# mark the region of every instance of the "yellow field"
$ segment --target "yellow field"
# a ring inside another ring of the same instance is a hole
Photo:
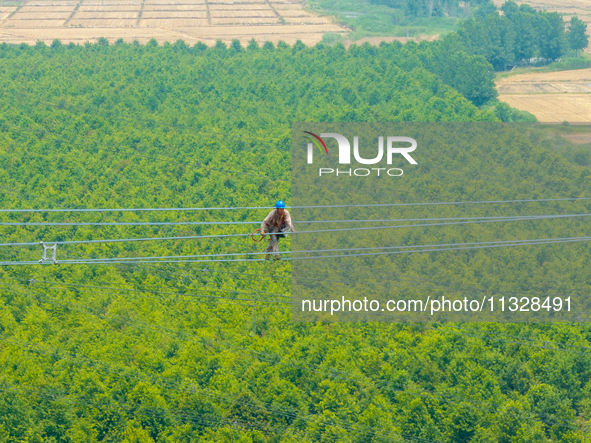
[[[275,24],[279,23],[278,17],[270,17],[266,18],[211,18],[211,25],[240,25],[263,24]]]
[[[218,38],[227,43],[237,37],[244,45],[253,38],[260,44],[269,41],[276,43],[281,40],[291,44],[300,39],[310,46],[317,43],[326,32],[349,33],[348,29],[334,23],[330,18],[320,17],[304,10],[300,2],[253,0],[118,0],[26,0],[19,9],[14,6],[0,7],[0,41],[35,44],[38,40],[50,44],[55,38],[66,44],[70,42],[80,43],[97,41],[102,36],[113,42],[120,38],[128,42],[136,41],[146,42],[153,38],[160,42],[174,42],[181,39],[191,44],[201,41],[213,45]]]
[[[540,122],[551,123],[567,121],[572,123],[579,122],[591,122],[591,97],[588,95],[572,94],[556,94],[552,95],[511,95],[499,96],[501,100],[518,109],[527,111],[533,114]]]
[[[208,25],[207,19],[142,19],[140,23],[141,26],[151,27],[166,28],[191,27],[203,27]]]
[[[330,20],[324,17],[307,16],[305,17],[284,17],[285,22],[288,23],[312,24],[321,24],[326,23],[326,24],[330,23]]]
[[[146,0],[145,5],[160,5],[164,6],[177,5],[199,5],[206,6],[205,0],[185,0],[181,1],[177,0]]]
[[[587,82],[591,81],[591,68],[585,69],[562,71],[539,73],[534,73],[522,74],[508,77],[500,81],[499,83],[511,83],[534,82],[544,83],[553,82]]]
[[[98,1],[94,0],[81,3],[81,5],[92,6],[117,6],[142,5],[141,1],[137,0],[105,0],[97,2]]]
[[[15,28],[27,29],[28,28],[36,29],[37,28],[53,28],[63,26],[66,20],[6,20],[6,29]]]
[[[91,27],[95,28],[106,27],[131,27],[135,26],[137,22],[137,18],[131,19],[121,19],[117,18],[107,19],[92,19],[88,20],[82,19],[76,19],[74,18],[69,21],[69,27]]]
[[[33,13],[56,12],[71,12],[75,9],[75,5],[68,5],[66,6],[24,6],[19,9],[19,13],[29,12]]]
[[[207,19],[207,11],[145,11],[141,14],[143,19]]]
[[[36,12],[38,13],[30,12],[21,12],[19,11],[12,16],[9,20],[39,20],[62,19],[67,19],[71,15],[71,11],[65,12]]]
[[[51,0],[36,0],[38,1],[33,1],[27,2],[25,6],[65,6],[71,5],[73,6],[77,5],[80,1],[72,0],[53,1]]]
[[[171,11],[202,11],[206,13],[207,9],[206,5],[144,5],[143,12],[144,10],[144,15],[148,11],[152,12],[153,11],[158,11],[162,13],[167,13]]]
[[[250,18],[259,17],[257,18],[266,17],[270,17],[277,18],[276,14],[270,9],[266,10],[258,9],[256,10],[249,10],[227,11],[228,10],[220,11],[210,11],[211,17],[214,18]]]
[[[209,4],[209,10],[214,11],[240,11],[244,10],[249,11],[263,10],[270,11],[271,9],[270,7],[264,4],[235,4],[231,5],[223,4],[225,5],[217,4]]]
[[[518,109],[528,111],[534,115],[542,122],[591,122],[591,69],[576,70],[542,73],[534,73],[518,75],[506,78],[497,82],[497,89],[499,93],[499,99]]]
[[[105,12],[128,11],[139,11],[141,8],[141,4],[131,5],[117,5],[103,6],[97,5],[97,6],[85,4],[86,5],[82,5],[77,9],[78,13],[85,12]]]
[[[111,12],[78,12],[74,15],[73,20],[78,20],[113,19],[138,19],[138,11],[115,11]]]

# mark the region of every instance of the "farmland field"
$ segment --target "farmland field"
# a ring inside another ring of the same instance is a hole
[[[528,111],[534,115],[542,122],[591,122],[591,69],[581,69],[579,70],[524,74],[506,78],[497,82],[497,89],[499,93],[499,99],[518,109]]]
[[[277,18],[276,14],[272,10],[268,9],[268,10],[257,9],[255,10],[242,10],[228,11],[230,10],[212,11],[210,13],[212,18],[242,18],[265,17],[270,17]]]
[[[57,26],[61,26],[65,23],[65,19],[59,20],[40,20],[29,19],[25,20],[9,20],[7,24],[7,28],[29,28],[33,29],[38,28],[49,28]]]
[[[144,11],[142,17],[142,18],[147,19],[171,19],[175,18],[182,19],[207,19],[207,15],[206,11],[161,11]]]
[[[211,23],[215,25],[231,25],[229,24],[238,25],[263,24],[278,24],[279,22],[278,17],[237,17],[235,18],[212,18]]]
[[[177,27],[192,27],[201,26],[199,27],[207,26],[207,20],[205,19],[192,18],[180,19],[171,18],[167,19],[152,19],[146,16],[146,19],[142,19],[140,23],[142,26],[149,27],[168,27],[172,28]]]
[[[284,20],[288,23],[292,23],[313,24],[317,24],[330,23],[328,19],[323,17],[307,16],[303,17],[299,16],[301,17],[285,17]]]
[[[101,11],[99,12],[95,11],[89,12],[77,12],[75,15],[75,19],[80,20],[89,19],[87,20],[104,19],[137,19],[137,11]]]
[[[38,7],[69,6],[76,6],[79,2],[75,0],[64,0],[58,1],[44,0],[40,0],[42,1],[20,2],[23,7],[29,6],[34,7],[40,6]]]
[[[236,38],[244,45],[253,38],[261,45],[266,41],[277,42],[282,40],[291,45],[299,39],[309,46],[319,42],[326,32],[346,34],[349,30],[333,22],[331,18],[319,16],[304,10],[301,3],[284,1],[270,2],[263,0],[240,0],[231,2],[212,2],[201,0],[31,0],[0,6],[0,42],[35,44],[38,40],[49,44],[56,38],[63,43],[74,43],[95,42],[102,36],[113,42],[120,38],[127,42],[137,41],[143,44],[153,38],[160,42],[174,42],[181,39],[190,44],[200,41],[212,46],[218,38],[227,43]]]
[[[19,13],[32,12],[40,13],[43,12],[53,13],[60,12],[71,12],[75,9],[75,5],[65,5],[63,6],[24,6],[19,9]],[[13,7],[12,10],[16,10],[16,7]]]
[[[86,4],[80,6],[77,10],[78,13],[85,12],[105,12],[128,11],[138,11],[142,8],[140,4],[132,5],[94,5]]]
[[[173,5],[151,4],[145,4],[143,8],[144,14],[148,11],[168,11],[166,12],[175,11],[189,11],[191,12],[196,11],[207,11],[207,7],[204,5]]]
[[[230,5],[226,4],[209,4],[207,8],[211,11],[260,11],[258,10],[270,11],[271,10],[268,5],[262,4],[255,4],[251,5],[239,4]]]
[[[22,12],[18,11],[10,19],[10,21],[17,20],[41,20],[62,19],[66,19],[70,16],[71,12]]]

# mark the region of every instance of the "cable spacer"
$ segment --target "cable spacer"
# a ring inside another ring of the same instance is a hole
[[[51,261],[55,264],[57,264],[58,263],[56,258],[57,250],[58,243],[56,243],[52,246],[48,246],[42,241],[40,241],[40,244],[43,248],[43,252],[41,260],[39,260],[40,265],[41,264],[47,261]],[[47,251],[51,249],[52,253],[51,258],[47,258]]]

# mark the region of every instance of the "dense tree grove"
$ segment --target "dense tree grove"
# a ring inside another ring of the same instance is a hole
[[[539,57],[551,60],[557,59],[564,55],[568,49],[577,50],[586,48],[588,44],[585,33],[586,25],[576,17],[572,17],[570,29],[565,32],[565,24],[561,15],[555,12],[537,11],[527,4],[518,5],[512,0],[502,5],[500,14],[494,6],[485,13],[479,14],[474,18],[462,22],[458,32],[467,48],[469,53],[482,55],[491,63],[496,70],[503,70],[517,62],[535,57]]]
[[[0,441],[5,442],[436,442],[589,442],[591,374],[591,328],[586,324],[304,324],[290,322],[290,262],[191,262],[125,263],[125,259],[223,254],[243,254],[262,250],[246,236],[59,245],[57,260],[119,259],[118,263],[3,266],[0,270]],[[0,46],[0,163],[2,208],[182,208],[267,207],[280,197],[290,203],[290,123],[300,121],[495,122],[495,114],[474,106],[495,96],[490,67],[483,57],[460,50],[461,36],[452,35],[438,43],[355,47],[272,44],[226,45],[147,44],[43,45]],[[527,141],[499,140],[499,149],[487,152],[478,138],[469,153],[454,146],[433,146],[428,156],[446,171],[440,182],[430,169],[409,187],[391,191],[397,201],[491,200],[587,196],[591,183],[590,167],[571,163],[553,150],[550,140],[533,133]],[[418,254],[401,260],[396,284],[441,294],[485,290],[545,294],[589,293],[590,246],[580,245],[542,245],[491,254],[484,250],[444,255]],[[226,211],[92,212],[37,212],[1,213],[2,223],[215,222],[219,224],[152,225],[3,226],[2,262],[37,261],[43,252],[37,242],[246,234],[256,229],[266,210]],[[436,227],[405,231],[403,241],[416,245],[441,240],[440,232],[456,241],[493,238],[505,230],[495,224],[438,231]],[[510,235],[536,238],[585,235],[587,224],[581,220],[530,222],[511,228]],[[591,213],[589,201],[512,207],[516,213]],[[500,206],[469,215],[506,216],[510,209]],[[460,207],[441,209],[440,216],[467,215]],[[423,209],[403,216],[438,216]],[[340,217],[364,217],[359,211]],[[514,281],[521,270],[526,280]]]

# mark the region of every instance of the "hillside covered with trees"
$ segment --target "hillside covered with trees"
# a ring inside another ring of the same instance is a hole
[[[1,212],[0,285],[0,442],[479,442],[584,442],[589,440],[591,373],[591,329],[586,322],[553,324],[294,323],[290,321],[290,261],[265,262],[246,254],[263,250],[248,237],[268,211],[264,209],[133,212]],[[484,57],[453,49],[446,41],[429,44],[388,44],[362,47],[285,45],[195,45],[119,44],[0,46],[0,120],[1,208],[195,208],[268,207],[280,198],[290,204],[290,131],[292,122],[494,122],[494,112],[476,107],[496,96],[489,66]],[[496,152],[485,151],[478,139],[469,153],[450,146],[433,147],[427,156],[447,171],[442,181],[429,169],[408,186],[396,189],[387,197],[396,202],[588,198],[591,170],[553,151],[556,139],[533,135],[516,146],[502,139]],[[587,294],[591,286],[589,243],[516,247],[511,252],[487,251],[417,254],[401,259],[399,276],[382,276],[384,282],[435,293]],[[449,238],[457,242],[511,235],[534,238],[586,235],[588,223],[583,219],[517,223],[509,230],[495,224],[407,230],[403,241],[418,245]],[[464,209],[404,210],[396,218],[453,217],[591,213],[589,200]],[[40,260],[40,242],[81,241],[57,247],[58,261],[77,260],[76,264],[10,265],[6,263]],[[94,240],[174,237],[173,239],[103,243]],[[215,262],[218,254],[236,254],[245,261]],[[342,211],[335,217],[363,217],[363,213]],[[291,246],[288,238],[280,243],[283,251]]]

